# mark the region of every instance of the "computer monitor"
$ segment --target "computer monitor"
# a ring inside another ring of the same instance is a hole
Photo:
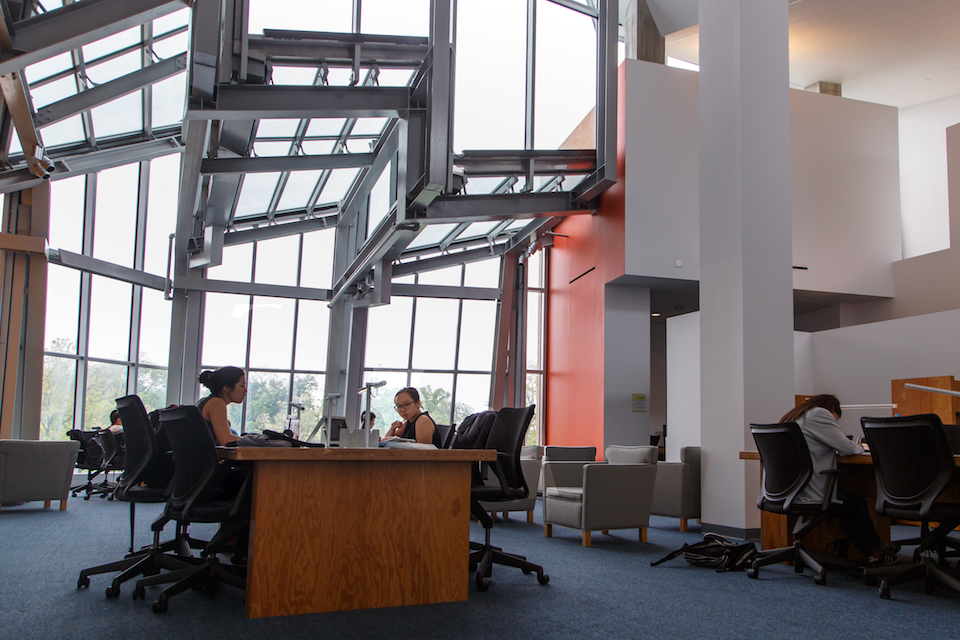
[[[346,419],[339,417],[329,417],[327,427],[329,431],[329,446],[338,446],[339,442],[341,429],[347,429]]]

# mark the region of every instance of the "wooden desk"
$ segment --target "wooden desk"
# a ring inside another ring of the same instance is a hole
[[[868,453],[837,457],[838,467],[846,472],[838,476],[838,482],[865,500],[878,533],[882,539],[890,539],[890,520],[879,516],[875,513],[876,497],[876,488],[872,457]],[[773,549],[789,546],[793,543],[792,528],[797,518],[761,511],[761,549]],[[804,539],[805,546],[816,550],[825,551],[828,544],[834,540],[844,536],[835,519],[828,519],[807,535]],[[741,460],[760,460],[759,452],[753,451],[742,451],[739,456]],[[860,555],[855,548],[851,546],[850,553],[852,559],[859,559]],[[954,457],[955,465],[960,466],[960,455]]]
[[[220,449],[221,458],[253,463],[253,485],[247,579],[246,608],[251,618],[467,600],[471,461],[496,460],[495,450],[432,450],[248,448]]]

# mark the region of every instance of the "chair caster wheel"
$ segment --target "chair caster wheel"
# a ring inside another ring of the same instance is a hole
[[[891,593],[889,585],[885,579],[880,583],[879,594],[882,599],[891,599]]]
[[[539,583],[539,584],[544,585],[548,584],[550,579],[548,575],[544,574],[538,574],[537,579]]]
[[[78,580],[77,587],[79,589],[87,588],[90,584],[90,580],[88,576],[81,575]]]
[[[115,585],[111,585],[106,588],[105,594],[107,598],[114,598],[118,597],[120,593],[120,588],[113,586]]]
[[[482,575],[478,573],[476,580],[476,585],[477,591],[483,592],[487,590],[489,586],[489,582],[484,579]]]
[[[863,580],[866,586],[874,587],[878,585],[878,581],[876,577],[871,575],[866,575]]]
[[[522,569],[522,573],[525,575],[529,575],[532,571],[533,570],[527,569]]]
[[[747,574],[748,578],[755,579],[757,579],[759,575],[759,570],[755,567],[751,567],[751,568],[747,570]]]
[[[157,614],[161,613],[165,613],[168,609],[168,604],[165,598],[161,597],[153,603],[152,608],[153,612]]]
[[[134,590],[132,596],[134,600],[143,599],[145,598],[145,588],[142,586],[137,586]]]
[[[815,584],[820,585],[826,585],[827,581],[827,577],[825,572],[822,572],[814,576],[814,580]]]
[[[84,497],[84,500],[89,500],[90,498],[90,496],[88,495]]]

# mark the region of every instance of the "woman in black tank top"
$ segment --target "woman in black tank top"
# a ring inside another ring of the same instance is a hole
[[[441,448],[440,435],[432,418],[423,410],[418,391],[414,388],[409,387],[401,390],[395,397],[395,408],[403,420],[394,422],[383,438],[400,437],[413,439],[422,444],[434,444],[437,448]]]
[[[218,445],[225,445],[238,439],[237,435],[232,432],[227,416],[227,406],[232,403],[242,403],[246,394],[245,372],[237,367],[224,367],[213,371],[203,371],[199,377],[199,382],[210,391],[210,395],[200,400],[197,405],[211,430]]]

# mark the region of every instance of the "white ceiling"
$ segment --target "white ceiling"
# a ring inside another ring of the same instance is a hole
[[[960,0],[793,0],[790,5],[790,84],[798,89],[820,81],[840,83],[845,97],[904,108],[960,94]],[[667,34],[667,55],[694,63],[700,63],[697,22],[698,0],[647,0],[662,33]],[[625,12],[629,0],[621,0],[621,13]]]

